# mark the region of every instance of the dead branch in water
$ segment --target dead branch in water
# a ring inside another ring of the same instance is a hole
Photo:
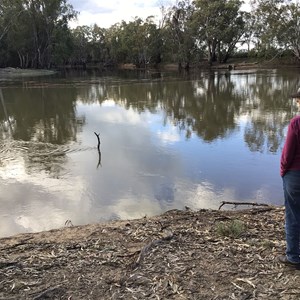
[[[235,202],[225,201],[220,202],[223,203],[219,206],[219,210],[225,205],[227,204],[236,206],[240,205],[244,205],[259,206],[269,207],[270,205],[263,203],[247,202]]]
[[[97,145],[99,157],[97,167],[97,169],[100,165],[101,167],[101,158],[100,143],[101,145],[100,138],[100,132],[98,135],[95,131],[94,133],[96,136],[98,141],[98,145]]]
[[[98,149],[98,156],[99,154],[98,159],[97,170],[99,166],[103,166],[101,164],[101,152],[99,148]]]
[[[101,145],[100,138],[100,132],[98,135],[95,131],[94,134],[96,135],[98,142],[98,146],[97,147],[100,152],[100,143]]]

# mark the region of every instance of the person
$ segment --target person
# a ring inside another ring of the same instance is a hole
[[[283,148],[280,161],[280,172],[283,182],[285,213],[285,227],[286,249],[286,254],[278,257],[280,263],[300,268],[300,114],[291,119],[288,128],[287,136]],[[298,107],[298,111],[300,111],[300,87],[297,92],[290,96],[295,100]]]

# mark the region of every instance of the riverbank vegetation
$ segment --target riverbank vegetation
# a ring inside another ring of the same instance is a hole
[[[180,68],[187,68],[196,66],[209,67],[214,64],[226,63],[233,58],[258,62],[265,61],[269,62],[275,59],[283,59],[295,67],[300,61],[300,44],[298,20],[300,13],[300,4],[285,0],[250,0],[251,6],[246,12],[241,0],[183,0],[170,7],[161,6],[161,17],[159,21],[150,15],[145,21],[137,16],[132,22],[121,21],[108,28],[102,28],[95,24],[90,26],[79,26],[75,28],[70,28],[70,21],[75,19],[78,14],[66,0],[2,0],[0,4],[0,67],[38,68],[79,67],[95,66],[101,68],[123,64],[131,64],[136,67],[158,66],[168,64],[175,64]]]
[[[285,251],[284,228],[284,208],[278,207],[266,206],[243,210],[215,210],[185,211],[173,210],[156,217],[134,220],[114,221],[109,223],[67,227],[62,229],[32,234],[24,234],[1,239],[0,248],[0,299],[168,299],[287,299],[299,299],[298,270],[278,264],[277,257]],[[73,224],[65,222],[68,226]]]

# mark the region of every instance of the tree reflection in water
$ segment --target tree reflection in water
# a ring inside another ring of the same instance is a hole
[[[76,116],[76,93],[75,89],[46,88],[40,88],[36,87],[23,90],[8,89],[4,89],[2,100],[2,106],[3,110],[0,110],[1,129],[0,134],[2,141],[0,146],[2,152],[10,152],[12,157],[23,156],[27,173],[45,171],[54,177],[58,177],[67,159],[65,154],[68,150],[68,144],[77,140],[77,134],[85,123],[85,117]],[[9,120],[9,133],[6,127]],[[6,163],[4,158],[3,163]]]
[[[294,114],[292,103],[289,99],[289,94],[296,89],[300,84],[299,76],[295,77],[292,73],[278,74],[274,71],[265,70],[261,71],[243,71],[216,73],[203,73],[178,79],[162,77],[166,80],[146,80],[133,83],[121,80],[118,84],[104,84],[91,87],[83,97],[84,101],[90,102],[96,99],[101,103],[107,99],[113,99],[117,103],[127,109],[131,108],[139,113],[147,111],[155,113],[159,110],[163,110],[165,115],[164,123],[170,122],[176,126],[180,131],[184,131],[188,140],[193,132],[208,143],[217,139],[226,137],[237,130],[237,120],[243,118],[246,123],[244,136],[245,142],[251,151],[258,151],[277,152],[284,137],[284,129],[290,119]]]
[[[193,133],[197,135],[206,142],[211,142],[217,139],[224,138],[237,130],[237,120],[242,117],[245,123],[244,139],[250,151],[269,152],[276,153],[284,138],[284,129],[294,113],[291,102],[288,95],[300,85],[299,78],[289,73],[278,74],[274,71],[257,71],[210,72],[194,74],[187,74],[183,77],[166,76],[158,72],[148,72],[124,73],[117,77],[111,76],[103,77],[98,80],[85,80],[72,82],[72,87],[63,88],[59,85],[54,84],[45,86],[36,84],[31,88],[17,90],[13,89],[4,89],[1,99],[3,109],[0,112],[1,136],[3,142],[10,137],[14,140],[56,146],[59,152],[59,146],[65,146],[72,142],[76,142],[77,135],[85,124],[85,118],[76,115],[76,101],[80,94],[80,102],[88,104],[97,102],[101,104],[108,99],[112,99],[119,105],[140,113],[147,111],[154,114],[159,110],[164,111],[164,124],[170,122],[180,130],[189,139]],[[33,149],[27,159],[31,163],[39,161],[48,171],[51,158],[45,159],[34,158]],[[82,84],[85,88],[81,89]]]
[[[0,169],[1,189],[3,194],[1,215],[9,216],[9,222],[2,221],[0,228],[8,224],[14,224],[16,230],[23,230],[25,225],[34,230],[39,228],[36,215],[40,214],[50,228],[62,226],[73,212],[72,220],[74,224],[89,222],[112,216],[124,218],[141,216],[145,214],[158,213],[167,208],[190,206],[213,206],[218,200],[265,200],[280,201],[279,176],[276,172],[278,155],[283,141],[287,124],[296,111],[288,96],[300,86],[299,73],[290,71],[261,70],[257,71],[201,72],[196,74],[154,73],[150,70],[144,73],[136,71],[123,73],[87,74],[48,79],[44,78],[33,80],[25,85],[19,82],[2,85],[0,117]],[[94,133],[101,129],[101,148],[97,146]],[[105,157],[105,165],[101,165],[101,152]],[[23,214],[23,207],[29,211]],[[45,213],[45,203],[49,209]],[[245,164],[248,173],[245,177]]]

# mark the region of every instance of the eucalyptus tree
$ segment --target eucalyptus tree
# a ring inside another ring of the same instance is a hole
[[[24,10],[19,16],[13,20],[13,23],[6,35],[7,50],[10,55],[8,60],[12,66],[18,66],[22,68],[26,68],[30,66],[30,62],[32,61],[33,52],[34,52],[32,47],[33,43],[33,39],[32,30],[30,26],[28,26],[28,21],[30,18],[28,11]],[[27,25],[21,26],[22,23]]]
[[[139,67],[144,67],[150,64],[159,62],[162,45],[162,41],[159,30],[153,20],[153,17],[149,16],[145,21],[140,18],[135,17],[134,21],[128,22],[123,21],[110,27],[105,34],[105,44],[108,48],[107,54],[111,57],[114,62],[121,63],[132,63]]]
[[[6,66],[10,60],[15,60],[11,57],[17,58],[17,56],[12,53],[8,38],[8,33],[16,30],[16,24],[19,24],[20,18],[24,10],[21,1],[2,0],[0,3],[0,46],[1,44],[0,51],[0,66]],[[21,32],[24,28],[23,27],[19,29]]]
[[[5,36],[15,21],[18,16],[22,13],[23,9],[23,8],[20,1],[2,0],[0,3],[0,42]]]
[[[154,21],[152,16],[149,16],[145,21],[143,25],[143,29],[145,38],[144,42],[148,46],[143,48],[146,49],[146,58],[145,62],[149,63],[150,64],[157,64],[161,62],[163,58],[164,50],[164,44],[163,46],[164,41],[163,32],[161,28],[156,25]]]
[[[90,27],[91,32],[89,44],[89,50],[90,60],[95,63],[99,62],[103,63],[108,59],[106,41],[106,29],[99,27],[99,26],[95,24]]]
[[[32,28],[33,54],[34,55],[32,64],[36,67],[49,67],[51,63],[52,47],[55,42],[54,37],[55,28],[59,27],[66,28],[67,23],[76,16],[76,14],[71,5],[67,4],[67,0],[23,0],[24,7],[29,13],[30,19],[28,20],[31,27]]]
[[[95,24],[90,26],[78,26],[74,29],[72,31],[73,52],[70,59],[72,64],[80,64],[85,66],[88,63],[104,63],[109,60],[108,55],[107,40],[106,42],[107,29],[102,28]]]
[[[119,23],[116,23],[108,28],[105,32],[105,37],[106,55],[107,55],[106,59],[106,63],[112,64],[113,65],[118,63],[124,61],[125,57],[124,51],[122,50],[121,45],[121,31],[122,31],[121,27]]]
[[[126,23],[125,21],[122,21],[121,26],[120,39],[121,45],[121,49],[123,52],[125,60],[124,62],[129,63],[133,63],[140,67],[144,63],[145,65],[146,55],[146,51],[145,46],[148,46],[145,42],[146,38],[145,33],[143,29],[143,20],[140,18],[135,18],[135,20],[131,22]]]
[[[200,43],[204,43],[207,48],[207,54],[209,63],[216,61],[225,62],[233,52],[237,43],[240,41],[245,31],[245,26],[244,13],[240,9],[243,1],[238,0],[195,0],[194,2],[196,10],[194,14],[193,23],[197,31],[197,37]]]
[[[138,67],[146,65],[148,59],[147,54],[147,48],[148,44],[146,43],[147,37],[147,33],[146,29],[143,25],[143,22],[141,18],[136,18],[133,22],[129,22],[128,24],[124,23],[122,39],[122,46],[126,49],[128,62],[131,62],[137,65]]]
[[[245,14],[244,12],[244,33],[240,39],[240,45],[247,45],[247,48],[248,52],[250,51],[252,46],[255,42],[256,32],[256,25],[255,16],[250,12],[251,13],[246,12]]]
[[[257,45],[256,45],[259,50],[263,49],[267,50],[271,48],[286,50],[291,50],[296,57],[300,60],[300,5],[298,1],[284,0],[252,0],[253,13],[256,19]]]
[[[7,44],[7,50],[10,55],[9,59],[12,63],[17,55],[19,59],[19,67],[32,67],[37,68],[50,67],[53,62],[54,52],[60,48],[56,45],[69,33],[68,22],[72,19],[76,17],[76,13],[70,4],[65,0],[1,0],[0,7],[0,36]]]
[[[74,43],[72,34],[70,29],[65,25],[63,26],[56,26],[53,33],[53,41],[51,53],[51,64],[57,66],[61,65],[60,66],[68,64],[71,62],[71,58],[74,50]]]
[[[88,50],[89,46],[89,42],[91,39],[91,32],[90,27],[85,25],[86,26],[78,26],[74,29],[72,31],[72,39],[74,48],[73,51],[71,59],[71,63],[74,64],[79,64],[85,66],[88,61],[89,57],[89,52]]]
[[[180,1],[170,9],[167,13],[166,23],[167,43],[168,50],[171,51],[174,58],[178,63],[179,68],[186,67],[184,68],[189,68],[191,61],[193,53],[195,50],[195,44],[194,33],[192,25],[192,19],[194,11],[194,6],[192,2],[188,0]]]

